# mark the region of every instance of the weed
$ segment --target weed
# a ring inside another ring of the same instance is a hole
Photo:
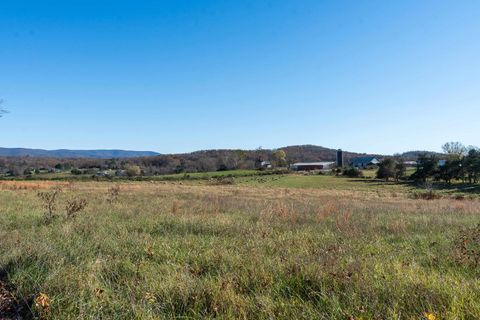
[[[59,188],[55,188],[53,191],[47,192],[39,192],[38,191],[37,196],[41,199],[43,207],[46,211],[44,213],[43,219],[45,223],[49,223],[57,217],[57,214],[55,213],[56,209],[57,195],[63,191]]]
[[[352,227],[352,222],[351,224],[352,216],[352,211],[349,210],[340,214],[336,215],[335,223],[336,227],[339,231],[350,231]]]
[[[415,199],[430,200],[434,200],[442,198],[443,197],[435,192],[436,191],[431,190],[427,190],[429,191],[413,193],[413,198]]]
[[[404,221],[397,219],[399,220],[394,220],[389,222],[387,225],[387,229],[390,233],[397,234],[402,234],[406,232],[406,225]]]
[[[210,184],[215,185],[231,185],[235,184],[235,181],[233,177],[224,176],[220,176],[211,179]]]
[[[180,204],[178,200],[174,200],[172,203],[172,206],[171,211],[174,215],[175,214],[179,213],[180,208]]]
[[[326,204],[318,208],[317,207],[316,214],[317,221],[322,221],[328,218],[329,217],[334,215],[338,213],[338,208],[336,204],[332,202],[327,202]]]
[[[278,201],[280,202],[270,203],[261,211],[261,215],[271,220],[290,221],[288,222],[294,223],[298,222],[299,216],[292,203],[283,202]]]
[[[65,205],[66,213],[66,217],[69,218],[75,218],[79,212],[81,212],[87,205],[87,200],[85,199],[75,199],[73,200],[67,200],[66,207]]]
[[[108,193],[107,202],[111,204],[117,202],[118,199],[120,194],[120,186],[116,185],[108,189]]]

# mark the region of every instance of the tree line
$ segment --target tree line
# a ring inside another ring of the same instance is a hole
[[[148,157],[112,159],[77,158],[67,159],[30,157],[0,157],[0,174],[15,176],[29,175],[33,172],[56,171],[72,171],[78,175],[80,172],[90,174],[96,170],[125,170],[134,166],[138,166],[142,175],[149,176],[176,173],[182,173],[205,172],[242,169],[260,169],[262,161],[267,161],[274,167],[286,167],[290,164],[297,162],[313,162],[321,160],[326,161],[335,161],[336,150],[310,145],[293,146],[276,149],[268,149],[258,148],[254,150],[229,149],[208,150],[182,154],[168,154]],[[364,155],[355,153],[345,152],[346,161],[351,158]]]
[[[443,181],[449,185],[454,181],[459,181],[472,184],[478,183],[480,178],[480,148],[472,146],[465,147],[461,142],[449,142],[442,145],[443,154],[420,154],[416,162],[415,172],[407,178],[406,173],[406,165],[404,160],[401,156],[386,158],[378,165],[377,178],[388,180],[392,178],[396,180],[407,179],[420,182],[425,182],[430,179],[436,181]]]

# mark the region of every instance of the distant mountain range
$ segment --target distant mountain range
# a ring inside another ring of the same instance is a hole
[[[115,150],[70,150],[66,149],[52,150],[35,149],[21,148],[0,148],[0,156],[7,157],[23,157],[27,156],[31,157],[54,158],[96,158],[100,159],[119,158],[125,158],[146,157],[159,155],[159,153],[150,151],[137,151]]]

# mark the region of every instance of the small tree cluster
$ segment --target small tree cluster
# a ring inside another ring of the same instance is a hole
[[[397,181],[405,177],[406,173],[406,167],[402,158],[386,158],[379,164],[377,172],[376,177],[380,179],[384,179],[388,182],[392,178]]]
[[[445,154],[442,158],[433,155],[429,156],[425,155],[420,156],[417,162],[417,167],[416,172],[412,175],[412,179],[425,182],[430,178],[437,180],[442,180],[449,184],[454,180],[460,180],[464,182],[474,183],[478,183],[480,178],[480,150],[475,147],[466,147],[458,142],[451,142],[443,145],[442,148]]]

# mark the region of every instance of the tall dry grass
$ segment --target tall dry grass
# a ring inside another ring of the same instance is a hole
[[[426,313],[433,314],[439,319],[480,319],[480,287],[475,244],[480,211],[478,201],[443,199],[430,201],[410,198],[406,194],[385,195],[347,190],[308,190],[246,187],[227,185],[183,185],[176,183],[118,183],[112,192],[112,184],[89,182],[66,185],[62,183],[10,182],[0,185],[0,281],[17,303],[11,309],[25,317],[60,319],[163,319],[167,318],[322,319],[421,319]],[[64,189],[57,198],[58,208],[73,207],[71,199],[88,199],[88,204],[75,219],[58,219],[49,224],[42,223],[44,208],[36,195],[38,191],[49,192],[60,186]]]

